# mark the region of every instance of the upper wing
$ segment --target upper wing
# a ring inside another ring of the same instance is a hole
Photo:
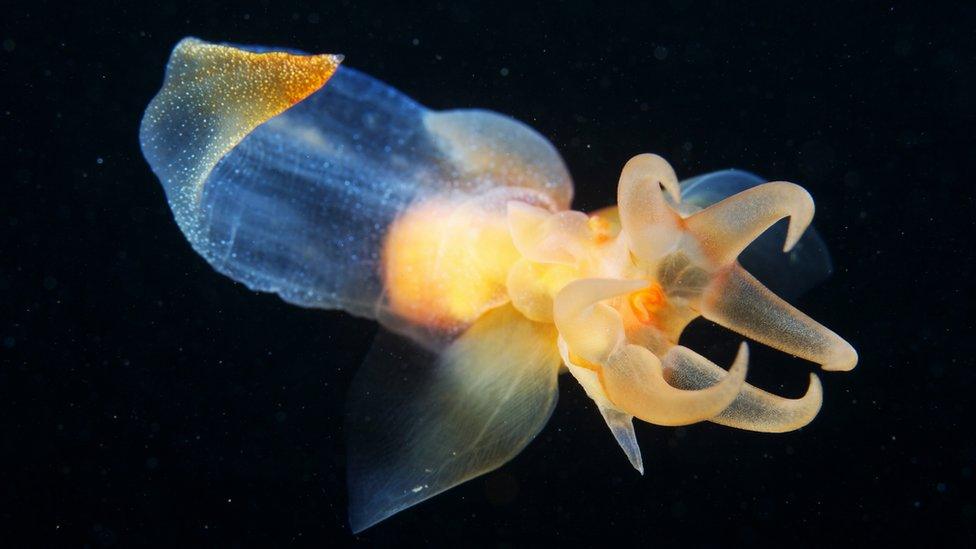
[[[487,111],[430,111],[392,88],[353,69],[337,67],[341,56],[310,56],[258,47],[239,48],[186,39],[174,47],[163,87],[146,110],[139,135],[144,155],[162,182],[179,225],[197,252],[219,271],[255,290],[273,292],[290,302],[305,306],[342,309],[372,318],[383,287],[379,272],[380,250],[387,226],[411,203],[440,194],[478,194],[501,186],[522,187],[539,191],[557,207],[568,208],[573,186],[560,156],[546,139],[518,121]]]

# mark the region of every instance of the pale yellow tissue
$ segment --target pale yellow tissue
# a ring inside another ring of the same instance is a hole
[[[802,397],[794,399],[781,397],[767,392],[745,383],[736,398],[723,412],[710,420],[722,425],[758,432],[781,433],[798,429],[810,423],[817,416],[822,404],[822,386],[816,374],[810,373],[808,390]],[[670,361],[664,371],[665,377],[671,385],[684,389],[698,389],[712,386],[724,378],[727,374],[725,370],[706,360],[692,360],[685,357],[678,357]]]
[[[801,186],[786,182],[770,182],[744,191],[690,216],[686,220],[687,230],[694,235],[701,247],[717,264],[722,265],[734,261],[745,248],[777,221],[785,217],[790,218],[784,252],[788,252],[798,241],[812,221],[814,213],[813,198]]]
[[[669,205],[661,189],[662,185],[675,202],[680,202],[680,189],[676,175],[670,165],[659,156],[651,154],[644,154],[633,157],[623,168],[618,187],[619,216],[623,233],[635,255],[646,261],[656,260],[673,251],[678,244],[682,226],[681,218]]]
[[[738,355],[727,376],[713,385],[697,390],[684,390],[673,387],[665,381],[661,360],[648,350],[638,345],[628,345],[612,355],[603,369],[604,386],[608,397],[620,409],[645,421],[661,425],[684,425],[699,422],[715,417],[732,403],[742,387],[746,372],[748,360],[747,348],[743,342]]]
[[[602,302],[621,295],[640,290],[648,284],[646,280],[618,280],[585,278],[576,280],[566,285],[557,295],[554,301],[553,312],[555,325],[560,334],[567,342],[571,352],[594,364],[603,364],[625,343],[623,322],[619,313],[612,305]]]
[[[558,264],[540,264],[522,258],[512,266],[508,274],[507,283],[508,293],[514,307],[524,315],[534,321],[553,323],[553,297],[567,284],[578,276],[576,270],[569,266]]]

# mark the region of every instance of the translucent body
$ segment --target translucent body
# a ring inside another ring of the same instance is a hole
[[[147,109],[140,134],[144,154],[163,183],[176,218],[194,248],[219,271],[259,291],[275,292],[287,301],[307,307],[340,308],[371,319],[382,315],[381,246],[388,225],[411,205],[437,195],[441,200],[459,202],[515,185],[523,196],[537,194],[536,202],[565,208],[571,199],[573,187],[560,157],[547,141],[525,125],[500,115],[483,111],[447,111],[435,114],[393,89],[351,68],[335,68],[342,56],[304,56],[280,52],[258,53],[186,39],[175,47],[163,88]],[[252,80],[246,71],[236,71],[240,58],[249,59],[245,67],[277,66],[284,75],[300,70],[319,73],[318,86],[301,88],[299,98],[291,87],[249,86],[272,78]],[[309,64],[308,59],[330,59],[332,66]],[[242,88],[250,100],[230,101]],[[247,128],[223,133],[213,128]],[[504,150],[504,161],[491,159]],[[255,103],[270,106],[260,109],[250,107]]]
[[[807,425],[821,409],[821,385],[814,374],[805,397],[785,400],[745,383],[749,352],[745,343],[728,371],[679,343],[681,332],[700,315],[758,341],[835,370],[853,369],[858,357],[849,344],[772,293],[739,263],[754,266],[761,279],[793,296],[829,274],[831,264],[820,240],[808,227],[814,211],[811,195],[791,182],[768,183],[733,169],[680,182],[666,160],[648,153],[634,157],[621,172],[616,206],[590,214],[569,210],[573,185],[557,152],[542,136],[512,119],[485,111],[430,111],[366,75],[337,66],[340,56],[310,56],[258,48],[240,49],[187,40],[175,48],[163,88],[147,109],[140,135],[145,155],[162,181],[176,218],[194,248],[221,272],[259,291],[269,291],[302,306],[339,309],[376,319],[395,333],[379,336],[350,392],[347,426],[351,525],[357,531],[510,460],[543,428],[556,402],[558,372],[564,368],[584,387],[634,468],[645,471],[633,428],[633,417],[661,425],[683,425],[706,420],[751,431],[784,432]]]

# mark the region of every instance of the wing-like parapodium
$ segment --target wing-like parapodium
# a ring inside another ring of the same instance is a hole
[[[348,439],[348,481],[350,493],[350,523],[356,533],[398,512],[450,488],[499,467],[519,453],[545,425],[557,400],[556,376],[561,362],[556,345],[556,334],[551,325],[531,322],[508,305],[489,311],[436,358],[389,334],[377,341],[356,378],[350,392],[346,430]]]
[[[431,111],[383,83],[353,69],[338,66],[342,56],[303,54],[260,47],[235,47],[185,39],[174,49],[162,89],[146,110],[140,133],[143,152],[164,186],[177,221],[196,251],[220,272],[256,290],[276,293],[288,301],[303,306],[338,309],[375,319],[384,287],[381,272],[382,242],[391,223],[412,204],[439,196],[478,196],[500,187],[521,187],[543,195],[554,208],[568,208],[573,186],[560,156],[543,136],[509,117],[486,111]]]

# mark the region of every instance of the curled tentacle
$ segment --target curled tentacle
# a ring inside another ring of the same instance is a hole
[[[758,432],[779,433],[800,429],[810,423],[818,414],[822,404],[822,386],[818,377],[811,373],[808,388],[804,396],[796,399],[784,398],[745,384],[739,395],[727,409],[709,421],[726,426]]]
[[[731,427],[758,432],[779,433],[795,430],[807,425],[817,416],[822,404],[822,386],[816,374],[811,374],[808,389],[802,397],[794,399],[780,397],[745,383],[739,394],[731,404],[717,416],[710,418],[712,422]],[[712,386],[720,381],[728,375],[725,370],[707,360],[691,360],[684,357],[668,362],[664,372],[665,379],[673,386],[683,389],[700,389]]]
[[[738,265],[735,264],[711,282],[702,295],[701,311],[704,317],[741,334],[780,350],[820,364],[826,370],[851,370],[856,364],[859,356],[851,345],[832,331],[818,323],[771,292]]]
[[[623,232],[629,240],[631,248],[635,255],[645,260],[654,261],[671,251],[676,245],[680,236],[680,217],[668,204],[661,190],[662,185],[675,203],[680,202],[680,187],[676,176],[670,165],[662,157],[652,154],[642,154],[634,157],[623,167],[618,188],[618,200],[620,220]]]
[[[814,203],[808,192],[798,185],[786,182],[771,182],[748,189],[699,211],[686,219],[687,230],[696,236],[705,253],[718,265],[725,265],[735,260],[746,247],[777,221],[785,217],[790,218],[783,252],[789,251],[796,243],[810,224],[814,214]]]
[[[553,314],[555,325],[573,353],[590,362],[597,364],[604,364],[609,356],[624,342],[624,329],[621,317],[614,308],[598,302],[623,294],[629,293],[646,287],[648,283],[644,280],[594,279],[579,279],[566,285],[556,296],[554,301]]]
[[[648,350],[638,345],[627,345],[611,355],[603,371],[603,380],[608,396],[615,406],[647,422],[670,426],[685,425],[713,418],[732,403],[740,391],[746,374],[748,359],[748,346],[743,342],[727,376],[718,383],[700,390],[684,390],[673,387],[664,378],[661,360]],[[684,347],[676,346],[665,355],[665,362],[679,360],[688,355],[707,360]]]

